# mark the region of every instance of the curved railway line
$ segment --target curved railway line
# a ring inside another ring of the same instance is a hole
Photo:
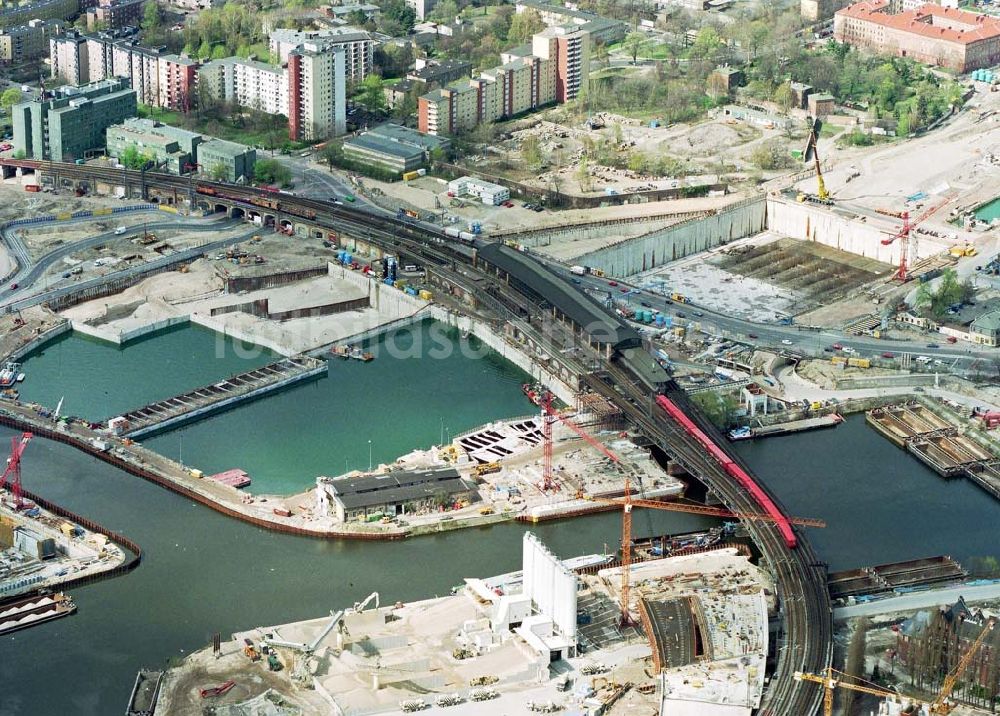
[[[225,200],[250,203],[251,198],[276,198],[277,206],[272,208],[281,218],[306,219],[317,226],[358,233],[386,247],[431,261],[460,286],[472,288],[471,274],[491,297],[484,301],[506,319],[539,316],[566,298],[565,280],[552,274],[549,282],[555,289],[551,298],[519,286],[509,267],[506,281],[499,273],[484,270],[474,248],[460,244],[436,229],[324,201],[209,182],[195,182],[189,178],[58,163],[0,159],[0,165],[19,166],[64,178],[112,183],[141,184],[143,193],[150,187],[186,192],[186,197],[196,201],[198,185],[212,187],[225,194]],[[777,665],[758,712],[763,716],[807,716],[817,711],[821,696],[819,691],[792,678],[795,671],[821,673],[832,659],[832,617],[824,567],[798,527],[791,548],[776,524],[751,521],[745,525],[777,581],[784,626],[778,649]],[[581,368],[582,383],[611,400],[636,426],[648,434],[672,459],[705,484],[730,511],[757,512],[758,500],[726,472],[726,468],[657,404],[645,376],[630,369],[629,360],[611,360],[609,351],[600,367],[609,382]],[[692,405],[671,380],[660,388],[721,449],[727,444],[723,436]],[[748,476],[753,473],[737,455],[728,455]],[[780,501],[761,484],[769,499],[781,510]],[[538,283],[537,274],[520,281]],[[606,324],[617,320],[606,314]]]

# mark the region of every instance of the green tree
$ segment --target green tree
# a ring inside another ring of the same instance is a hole
[[[148,164],[153,161],[155,157],[151,153],[141,151],[135,143],[129,146],[120,154],[119,159],[122,165],[131,170],[140,170]]]
[[[771,140],[757,145],[752,152],[750,156],[750,160],[754,165],[763,170],[774,170],[783,168],[789,165],[790,161],[790,156],[785,145],[779,140]]]
[[[460,12],[455,0],[440,0],[434,7],[429,18],[448,23],[452,23]]]
[[[212,54],[212,46],[208,40],[203,40],[200,46],[197,54],[199,59],[206,60],[210,59]]]
[[[331,141],[320,151],[320,159],[327,163],[331,172],[334,167],[340,163],[344,156],[342,145],[340,142]]]
[[[627,35],[623,43],[632,59],[632,63],[634,66],[637,62],[637,57],[643,46],[646,42],[646,36],[640,32],[632,32]]]
[[[510,28],[508,32],[507,38],[510,43],[517,45],[529,41],[532,36],[544,29],[545,25],[538,11],[532,8],[529,8],[524,11],[516,14],[512,17]]]
[[[522,143],[521,150],[521,155],[524,162],[530,169],[536,170],[542,166],[542,157],[540,145],[538,138],[530,134]]]
[[[228,179],[229,175],[228,167],[223,162],[218,162],[209,169],[209,174],[211,178],[218,181],[222,181]]]
[[[274,159],[263,159],[256,162],[254,168],[254,178],[257,182],[270,185],[276,184],[281,186],[286,187],[291,185],[291,174],[290,170],[278,161]]]
[[[356,96],[357,100],[371,112],[379,112],[384,110],[386,105],[386,100],[384,90],[384,83],[381,77],[376,74],[368,74],[360,84],[358,93]]]
[[[23,96],[21,90],[17,88],[9,88],[0,95],[0,105],[5,113],[9,113],[13,105],[21,102]]]
[[[580,191],[585,192],[590,191],[592,183],[590,174],[588,161],[585,155],[579,160],[575,174],[575,177],[579,183]]]
[[[211,60],[216,60],[223,59],[229,56],[229,53],[227,48],[224,44],[220,44],[215,46],[212,50],[211,55]]]
[[[691,48],[690,52],[691,58],[704,59],[711,59],[716,57],[723,46],[723,42],[715,28],[709,25],[701,28],[698,32],[694,43]]]
[[[789,111],[793,102],[793,94],[791,89],[790,82],[784,82],[775,89],[773,95],[774,102],[785,112]]]
[[[152,34],[158,33],[162,25],[162,17],[161,10],[156,0],[147,0],[144,7],[143,18],[141,25],[142,29],[147,33]]]

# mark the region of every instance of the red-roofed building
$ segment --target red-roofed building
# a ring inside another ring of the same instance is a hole
[[[890,3],[885,0],[866,0],[848,6],[834,14],[834,38],[839,42],[877,53],[910,58],[925,64],[947,68],[961,73],[1000,64],[1000,19],[928,3],[917,8],[894,14],[890,13]]]

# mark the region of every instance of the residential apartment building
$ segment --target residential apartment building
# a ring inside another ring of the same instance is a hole
[[[530,9],[537,11],[543,22],[548,26],[567,26],[574,25],[588,33],[593,41],[608,44],[620,41],[625,37],[628,27],[624,22],[609,19],[590,12],[583,11],[563,5],[550,3],[543,0],[517,0],[515,7],[518,14],[522,13]]]
[[[293,140],[316,139],[343,134],[346,130],[346,101],[345,52],[342,48],[308,42],[288,52],[285,67],[234,58],[209,62],[197,69],[198,87],[209,97],[267,113],[287,116],[289,120],[289,135]]]
[[[136,92],[128,86],[128,81],[121,78],[113,78],[80,87],[66,86],[56,89],[54,98],[20,103],[13,106],[11,111],[14,130],[14,146],[16,151],[23,151],[28,158],[40,160],[71,161],[86,156],[89,151],[103,150],[105,146],[105,129],[137,114]]]
[[[80,10],[80,0],[37,0],[39,1],[20,4],[12,3],[4,4],[0,12],[0,27],[9,27],[28,23],[33,19],[57,19],[68,20],[76,16]]]
[[[86,15],[88,29],[93,31],[99,22],[106,29],[114,29],[128,27],[138,27],[143,19],[144,7],[146,0],[99,0],[96,6],[89,10]]]
[[[346,77],[349,81],[360,82],[372,71],[376,42],[370,33],[350,27],[342,27],[319,30],[303,31],[280,28],[271,32],[269,36],[269,50],[282,63],[287,62],[289,53],[307,43],[318,47],[341,48],[344,52]]]
[[[187,112],[194,104],[195,79],[198,62],[189,58],[168,53],[162,48],[141,47],[133,38],[115,33],[82,34],[77,32],[69,32],[49,40],[49,53],[52,76],[70,84],[85,84],[113,77],[125,77],[129,79],[140,103]]]
[[[287,58],[289,137],[294,140],[316,140],[346,133],[346,99],[344,57],[344,48],[307,44],[290,52]]]
[[[910,58],[925,64],[942,67],[961,73],[1000,64],[1000,19],[934,4],[926,4],[914,9],[893,13],[893,6],[886,0],[866,0],[839,10],[834,16],[834,38],[839,42],[872,52]]]
[[[50,38],[59,34],[64,30],[65,24],[62,20],[48,20],[34,19],[26,24],[4,28],[0,33],[0,65],[17,65],[36,60],[48,54]]]
[[[531,54],[507,56],[508,62],[496,68],[482,72],[479,77],[449,85],[422,96],[418,101],[418,127],[421,132],[443,135],[470,130],[480,123],[513,116],[553,103],[564,103],[576,98],[587,79],[589,64],[589,34],[575,26],[553,26],[533,36]]]
[[[405,4],[413,8],[418,22],[423,22],[431,12],[436,4],[436,0],[405,0]]]
[[[281,67],[251,60],[245,60],[233,57],[206,63],[197,69],[197,81],[199,89],[209,97],[226,102],[272,114],[288,115],[288,79],[286,71]]]

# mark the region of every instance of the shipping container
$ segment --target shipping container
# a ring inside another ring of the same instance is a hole
[[[41,188],[39,184],[29,184],[24,187],[26,192],[40,192]]]
[[[432,300],[432,293],[427,290],[421,290],[419,293],[419,297],[424,300],[428,301]]]
[[[411,171],[403,173],[402,178],[405,181],[409,181],[418,177],[422,175],[417,171]]]

